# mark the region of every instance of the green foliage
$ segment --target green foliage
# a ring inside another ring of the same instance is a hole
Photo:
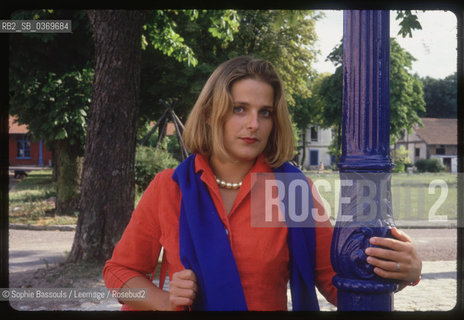
[[[156,149],[152,147],[144,146],[138,146],[136,151],[135,166],[135,180],[136,186],[138,190],[145,190],[158,172],[168,168],[174,168],[180,163],[173,158],[166,150],[160,148]]]
[[[72,71],[61,76],[51,72],[47,74],[42,78],[37,77],[29,82],[17,82],[14,87],[16,88],[15,94],[10,97],[10,113],[19,116],[19,123],[23,123],[28,125],[31,132],[37,137],[43,138],[49,147],[53,141],[67,139],[70,144],[83,150],[85,135],[87,113],[90,105],[91,86],[93,75],[93,70],[85,68],[80,71]]]
[[[212,72],[219,64],[233,57],[241,55],[251,55],[271,61],[282,76],[289,104],[295,105],[294,96],[309,97],[310,93],[307,82],[313,72],[311,67],[316,55],[315,43],[316,39],[314,24],[320,16],[311,11],[305,10],[292,11],[288,10],[182,10],[176,15],[170,11],[169,16],[175,23],[175,30],[183,39],[183,44],[191,49],[198,62],[195,68],[185,63],[178,62],[171,56],[166,56],[152,46],[147,46],[142,54],[141,91],[141,123],[158,119],[167,106],[172,106],[181,119],[185,120],[196,100],[201,89]]]
[[[334,163],[338,163],[340,159],[341,155],[341,139],[342,139],[340,131],[335,131],[335,133],[331,142],[331,143],[328,148],[329,150],[329,154],[335,157],[334,162]],[[336,127],[335,127],[335,128],[339,129]]]
[[[412,10],[398,10],[397,13],[395,20],[401,20],[399,24],[400,26],[400,30],[398,31],[398,35],[401,35],[404,39],[408,34],[411,38],[412,36],[412,31],[415,30],[421,30],[422,28],[417,16],[410,11]]]
[[[310,98],[305,98],[299,95],[294,96],[295,104],[290,110],[297,125],[300,130],[307,129],[308,123],[320,125],[323,127],[327,127],[324,120],[325,120],[323,112],[327,109],[325,103],[325,97],[321,96],[321,86],[323,83],[325,78],[330,76],[329,72],[324,74],[319,74],[309,80],[307,85],[311,93]]]
[[[306,150],[303,148],[306,143],[301,143],[301,141],[306,141],[306,131],[309,124],[318,125],[322,125],[323,120],[322,115],[324,108],[323,102],[321,98],[318,94],[320,92],[319,88],[324,75],[320,75],[315,78],[309,80],[307,86],[311,91],[311,95],[308,99],[298,94],[294,96],[295,105],[290,108],[291,117],[294,128],[294,132],[298,133],[298,139],[295,139],[298,150],[298,152],[302,152],[302,156],[299,160],[303,163],[305,160],[306,154]]]
[[[238,30],[238,18],[235,10],[164,10],[162,18],[170,20],[169,25],[182,40],[182,46],[186,47],[197,62],[194,67],[187,62],[188,56],[178,54],[176,59],[174,51],[169,57],[160,50],[151,45],[145,45],[142,54],[141,83],[141,94],[140,123],[144,123],[148,121],[157,120],[168,106],[172,107],[180,118],[185,120],[207,78],[218,64],[222,62],[222,53],[235,38],[234,36]],[[149,32],[153,32],[152,27],[147,27],[143,32],[145,39],[151,39]],[[152,18],[148,23],[152,20],[160,19],[159,15]],[[155,28],[157,32],[161,32]]]
[[[176,135],[172,135],[170,136],[166,136],[165,139],[166,146],[165,148],[169,154],[171,154],[173,158],[180,162],[182,161],[182,156],[178,139]]]
[[[303,131],[299,129],[295,121],[292,121],[291,122],[293,135],[295,143],[295,148],[294,153],[295,157],[299,152],[297,148],[298,145],[299,147],[301,140],[301,131]],[[292,120],[292,116],[291,115],[291,120]]]
[[[411,130],[414,124],[421,124],[420,114],[424,112],[425,103],[423,97],[422,84],[417,76],[411,74],[412,61],[416,59],[401,47],[393,37],[390,42],[390,141],[393,145],[397,139],[405,130]],[[322,112],[323,125],[327,127],[332,126],[338,131],[341,124],[342,114],[343,76],[342,67],[343,57],[342,44],[340,43],[331,53],[328,58],[338,67],[333,75],[324,78],[318,89],[317,95],[322,97],[324,108]]]
[[[441,118],[457,118],[457,74],[455,73],[443,79],[436,79],[428,77],[422,78],[421,80],[423,84],[424,98],[426,106],[426,112],[422,116],[426,117]]]
[[[47,146],[51,147],[56,140],[66,140],[73,146],[83,150],[86,122],[86,117],[90,99],[93,70],[89,67],[92,63],[92,39],[90,27],[85,11],[47,10],[25,10],[12,13],[12,19],[67,19],[72,20],[73,34],[65,34],[48,33],[40,34],[19,34],[10,36],[9,48],[10,52],[9,76],[10,114],[18,116],[19,123],[27,124],[31,133],[34,137],[44,139]]]
[[[439,159],[420,159],[416,161],[415,165],[418,171],[421,172],[437,172],[444,171],[445,169]]]
[[[406,167],[412,165],[411,161],[408,156],[409,152],[404,146],[400,146],[399,148],[395,150],[394,155],[394,159],[393,159],[395,166],[393,170],[393,172],[399,173],[404,171]]]
[[[341,66],[339,66],[333,75],[329,76],[325,75],[320,80],[320,84],[314,87],[315,94],[319,99],[319,103],[321,106],[321,124],[325,127],[335,127],[336,129],[341,128],[342,118],[342,107],[343,85],[343,71]]]
[[[323,16],[310,10],[241,10],[237,12],[240,17],[240,26],[239,31],[233,44],[236,54],[251,55],[268,60],[274,64],[282,79],[286,92],[287,101],[290,106],[295,106],[294,96],[299,96],[307,99],[310,95],[307,82],[309,77],[313,74],[312,65],[315,60],[317,52],[315,45],[317,38],[315,31],[315,22]]]
[[[50,20],[72,20],[72,33],[25,33],[10,35],[9,40],[9,62],[10,72],[14,72],[15,77],[23,81],[41,74],[50,72],[61,75],[70,71],[80,70],[87,66],[93,65],[93,42],[92,31],[85,11],[81,10],[21,10],[12,13],[11,18],[15,20],[31,20],[35,19]]]
[[[391,143],[394,144],[397,138],[406,130],[410,131],[415,123],[421,124],[420,116],[425,110],[425,103],[423,96],[422,84],[417,75],[411,75],[412,63],[415,59],[410,53],[401,48],[396,40],[391,39],[390,68],[390,103],[391,107],[390,120],[390,129]]]
[[[180,162],[182,161],[182,155],[179,142],[176,134],[172,135],[166,135],[161,143],[160,142],[159,148],[165,150],[176,160]],[[150,131],[151,127],[147,121],[147,124],[139,127],[137,134],[137,141],[140,141],[145,138],[149,131]],[[145,145],[151,147],[155,148],[158,138],[158,128],[149,138]]]
[[[325,61],[330,61],[335,65],[333,66],[338,67],[342,65],[343,63],[343,38],[342,38],[337,46],[334,47],[327,57]]]
[[[239,25],[238,16],[236,10],[224,10],[220,15],[214,14],[210,16],[211,25],[208,29],[212,36],[221,40],[225,40],[225,43],[229,42],[234,40],[234,35],[238,30]],[[204,13],[207,10],[203,10]]]
[[[184,43],[184,38],[179,35],[175,30],[176,25],[175,21],[170,17],[173,15],[178,15],[179,11],[175,10],[170,10],[166,11],[160,10],[155,10],[153,14],[150,16],[150,20],[143,26],[144,32],[142,35],[142,49],[146,49],[149,40],[154,48],[161,51],[165,55],[174,57],[177,61],[181,62],[186,61],[188,65],[196,66],[198,62],[193,53],[192,49]],[[187,13],[186,11],[180,11],[182,12]]]
[[[198,65],[198,60],[195,56],[194,50],[186,43],[185,39],[177,30],[183,28],[178,26],[181,21],[188,21],[188,23],[195,23],[200,15],[204,14],[206,10],[155,10],[153,14],[149,16],[149,21],[143,26],[144,32],[142,35],[142,49],[146,49],[149,41],[154,49],[161,51],[164,55],[175,58],[178,62],[187,62],[187,67],[192,66],[194,67]],[[233,33],[237,31],[238,25],[236,10],[224,10],[220,12],[216,11],[209,16],[209,27],[205,26],[212,36],[225,42],[233,41]]]
[[[332,128],[334,133],[333,138],[329,147],[329,154],[335,157],[335,163],[338,163],[341,155],[341,151],[342,103],[342,95],[343,91],[342,82],[342,67],[340,66],[335,71],[333,75],[324,74],[318,76],[317,80],[313,88],[313,96],[314,104],[317,108],[320,120],[320,125],[324,128]]]

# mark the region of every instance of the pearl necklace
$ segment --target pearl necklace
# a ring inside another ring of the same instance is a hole
[[[218,178],[215,175],[215,179],[219,187],[220,187],[228,189],[238,189],[241,187],[242,183],[242,181],[241,181],[237,183],[233,183],[227,182]]]

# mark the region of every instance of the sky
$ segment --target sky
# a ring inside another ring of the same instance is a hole
[[[418,10],[412,12],[418,16],[419,21],[423,29],[413,31],[412,38],[397,35],[399,28],[399,21],[395,20],[396,14],[395,10],[390,12],[390,36],[396,38],[401,47],[410,53],[418,60],[412,63],[412,73],[416,73],[423,78],[427,76],[438,79],[442,79],[449,75],[453,74],[457,69],[457,20],[455,14],[449,11],[426,11]],[[343,31],[343,11],[339,10],[323,10],[326,16],[316,23],[316,31],[319,40],[316,44],[321,53],[318,57],[318,61],[314,65],[315,70],[319,72],[328,72],[333,73],[335,69],[333,65],[330,61],[325,61],[326,57],[341,40]]]

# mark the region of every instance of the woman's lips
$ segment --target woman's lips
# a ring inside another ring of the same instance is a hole
[[[258,140],[257,138],[249,137],[242,137],[244,138],[240,138],[244,141],[249,144],[252,144],[259,141]]]

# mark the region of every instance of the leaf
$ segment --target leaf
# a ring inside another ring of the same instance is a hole
[[[60,130],[58,132],[55,136],[55,140],[59,140],[66,139],[68,136],[67,132],[64,128],[60,128]]]
[[[402,21],[398,24],[400,25],[400,30],[398,31],[398,35],[401,35],[404,39],[408,34],[411,38],[412,36],[412,31],[415,30],[421,30],[422,28],[417,16],[417,15],[411,13],[411,11],[410,10],[400,11],[402,10],[398,11],[397,15],[395,19],[397,20],[401,20]]]

